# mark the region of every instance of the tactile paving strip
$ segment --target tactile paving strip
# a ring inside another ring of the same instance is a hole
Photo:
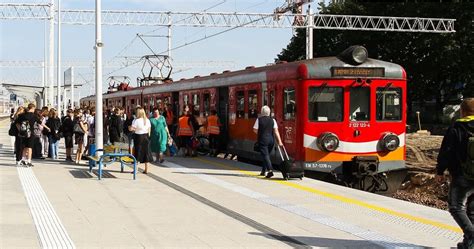
[[[54,209],[48,199],[39,182],[35,176],[33,170],[29,168],[18,165],[17,169],[22,186],[37,230],[42,248],[75,248],[73,242],[66,231]]]

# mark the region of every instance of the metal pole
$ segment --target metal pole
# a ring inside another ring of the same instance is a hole
[[[306,29],[306,59],[313,59],[313,35],[314,17],[313,12],[310,5],[309,7],[308,5],[307,16],[307,21],[308,19],[307,26],[308,26]]]
[[[74,109],[74,71],[72,66],[71,68],[71,88],[70,92],[71,96],[70,98],[71,104],[71,109]]]
[[[171,36],[172,20],[171,13],[169,13],[168,16],[168,25],[169,23],[168,28],[168,58],[171,59]]]
[[[46,93],[45,89],[46,73],[46,64],[44,60],[41,64],[42,64],[42,90],[41,103],[38,103],[39,108],[45,105],[46,99],[45,97]]]
[[[48,104],[48,96],[47,98],[48,92],[48,88],[46,87],[47,83],[47,70],[48,46],[48,42],[47,29],[48,31],[47,21],[45,21],[44,24],[44,54],[42,74],[43,78],[42,76],[43,97],[43,101],[42,102],[43,106],[47,106]]]
[[[103,149],[103,123],[102,94],[102,50],[103,42],[102,44],[101,15],[101,0],[96,0],[96,39],[95,43],[96,63],[95,69],[96,85],[96,103],[95,107],[96,111],[95,118],[95,137],[96,151],[97,149],[96,155],[99,156],[103,154],[97,150]]]
[[[48,96],[49,100],[48,102],[48,106],[51,107],[54,105],[54,0],[51,0],[50,5],[49,13],[50,17],[49,22],[49,61],[48,66],[49,72],[48,79],[49,83]]]
[[[62,80],[61,73],[62,75],[61,68],[61,9],[60,4],[61,0],[58,0],[57,21],[58,32],[57,36],[57,43],[58,41],[57,48],[57,112],[61,117],[61,78]]]

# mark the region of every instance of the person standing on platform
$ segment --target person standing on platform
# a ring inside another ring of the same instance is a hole
[[[64,118],[60,129],[64,137],[64,139],[66,150],[66,161],[73,161],[72,159],[73,141],[74,127],[74,123],[73,119],[74,117],[74,113],[72,109],[67,109],[67,114]]]
[[[156,153],[156,161],[162,164],[164,160],[163,155],[167,148],[168,139],[170,135],[166,120],[160,113],[159,108],[153,108],[153,116],[150,120],[151,124],[151,151]]]
[[[91,107],[89,106],[82,110],[82,119],[87,123],[89,131],[84,133],[83,144],[83,155],[87,155],[89,142],[89,133],[92,128],[90,124],[89,124],[90,110]]]
[[[48,130],[47,129],[43,129],[42,132],[42,136],[41,134],[40,140],[43,146],[42,147],[41,151],[42,157],[43,157],[49,153],[48,149],[49,149],[48,139],[48,135],[47,134]],[[42,125],[46,125],[46,122],[48,118],[49,112],[49,108],[46,106],[44,106],[41,111],[41,117],[42,115],[41,121]]]
[[[41,123],[43,118],[41,114],[41,110],[40,109],[36,109],[34,113],[39,121],[40,122],[35,123],[33,129],[33,139],[34,139],[32,151],[32,158],[35,159],[45,159],[42,154],[43,145],[41,140],[42,134],[44,127],[45,124]]]
[[[95,130],[95,108],[90,106],[89,110],[85,110],[84,120],[86,121],[88,130],[85,135],[84,147],[85,149],[83,154],[87,155],[87,154],[89,150],[89,146],[90,144],[94,144]]]
[[[214,157],[218,155],[219,142],[220,128],[220,122],[216,110],[211,110],[210,114],[207,118],[206,127],[206,129],[209,135],[210,149],[210,156],[214,156]]]
[[[148,170],[148,163],[154,160],[151,154],[150,147],[149,135],[151,130],[151,126],[150,121],[147,117],[144,109],[140,107],[136,111],[136,117],[133,121],[130,127],[130,131],[134,132],[134,137],[133,139],[134,143],[134,147],[133,154],[137,161],[141,163],[144,163],[145,167],[144,174],[147,174]]]
[[[193,125],[190,118],[189,112],[189,108],[187,105],[184,109],[183,115],[179,118],[177,133],[179,140],[179,147],[180,151],[183,147],[184,149],[184,155],[187,156],[192,156],[192,150],[191,139],[194,135],[194,132]]]
[[[110,118],[109,125],[109,133],[110,143],[114,144],[116,142],[121,142],[122,138],[123,128],[123,122],[120,116],[120,110],[119,108],[115,108]]]
[[[16,120],[25,112],[25,108],[23,106],[19,106],[17,110],[12,117],[11,122],[12,122],[10,127],[9,134],[10,136],[14,136],[15,139],[14,144],[14,151],[17,165],[20,165],[22,157],[23,145],[22,147],[21,138],[18,134],[18,128],[16,124]]]
[[[277,123],[270,115],[270,108],[266,105],[261,108],[261,115],[256,121],[253,127],[253,131],[257,134],[258,138],[257,140],[258,148],[263,160],[262,170],[260,174],[262,176],[264,176],[266,171],[269,171],[265,178],[269,178],[273,176],[273,170],[272,163],[270,157],[270,153],[274,147],[275,137],[276,137],[279,146],[283,146],[283,145],[278,129]]]
[[[55,109],[51,109],[49,113],[49,117],[47,122],[46,123],[48,133],[49,151],[51,151],[52,159],[54,160],[58,159],[59,142],[60,138],[59,131],[60,131],[61,123],[60,119],[59,119],[57,111]]]
[[[167,104],[165,107],[165,110],[163,114],[166,120],[166,123],[168,127],[169,133],[171,136],[175,136],[174,122],[174,118],[173,109],[171,104]]]
[[[442,142],[437,161],[437,171],[436,180],[440,183],[444,183],[446,179],[443,173],[447,170],[452,178],[448,194],[448,207],[449,211],[456,222],[461,228],[464,234],[464,241],[458,244],[458,248],[465,248],[474,249],[474,151],[474,98],[468,98],[463,100],[460,106],[460,110],[461,118],[448,128]]]
[[[30,167],[35,166],[31,162],[32,154],[32,150],[34,143],[34,138],[33,129],[36,123],[40,123],[39,118],[35,114],[35,104],[31,103],[28,106],[28,111],[18,117],[16,121],[16,125],[18,130],[18,134],[21,138],[21,142],[23,147],[22,158],[20,164],[25,165]]]
[[[75,142],[78,146],[78,148],[76,154],[75,162],[76,164],[80,164],[84,150],[84,138],[88,131],[88,126],[84,116],[83,115],[82,110],[76,110],[75,114],[74,123],[73,129],[75,137]]]
[[[109,142],[109,129],[108,131],[109,125],[111,114],[112,112],[110,110],[106,110],[104,113],[103,118],[103,144],[108,144]]]

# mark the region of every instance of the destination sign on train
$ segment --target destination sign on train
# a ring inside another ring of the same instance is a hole
[[[373,67],[369,68],[365,67],[366,68],[360,67],[356,68],[338,67],[331,67],[331,71],[332,77],[383,77],[385,76],[385,72],[384,68],[379,68]]]

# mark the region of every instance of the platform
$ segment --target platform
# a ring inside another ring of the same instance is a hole
[[[135,182],[129,173],[120,173],[120,164],[111,165],[104,169],[104,178],[99,181],[95,172],[89,174],[87,165],[76,165],[59,160],[35,160],[32,168],[17,167],[14,162],[10,139],[7,134],[8,119],[0,122],[0,248],[170,248],[196,247],[205,248],[320,248],[395,248],[452,247],[462,239],[462,234],[448,212],[382,196],[343,187],[307,178],[300,180],[283,181],[277,172],[274,179],[268,180],[257,176],[260,171],[259,167],[234,161],[207,157],[189,158],[169,157],[163,164],[153,164],[148,175],[139,173]],[[64,158],[62,147],[60,157]]]

